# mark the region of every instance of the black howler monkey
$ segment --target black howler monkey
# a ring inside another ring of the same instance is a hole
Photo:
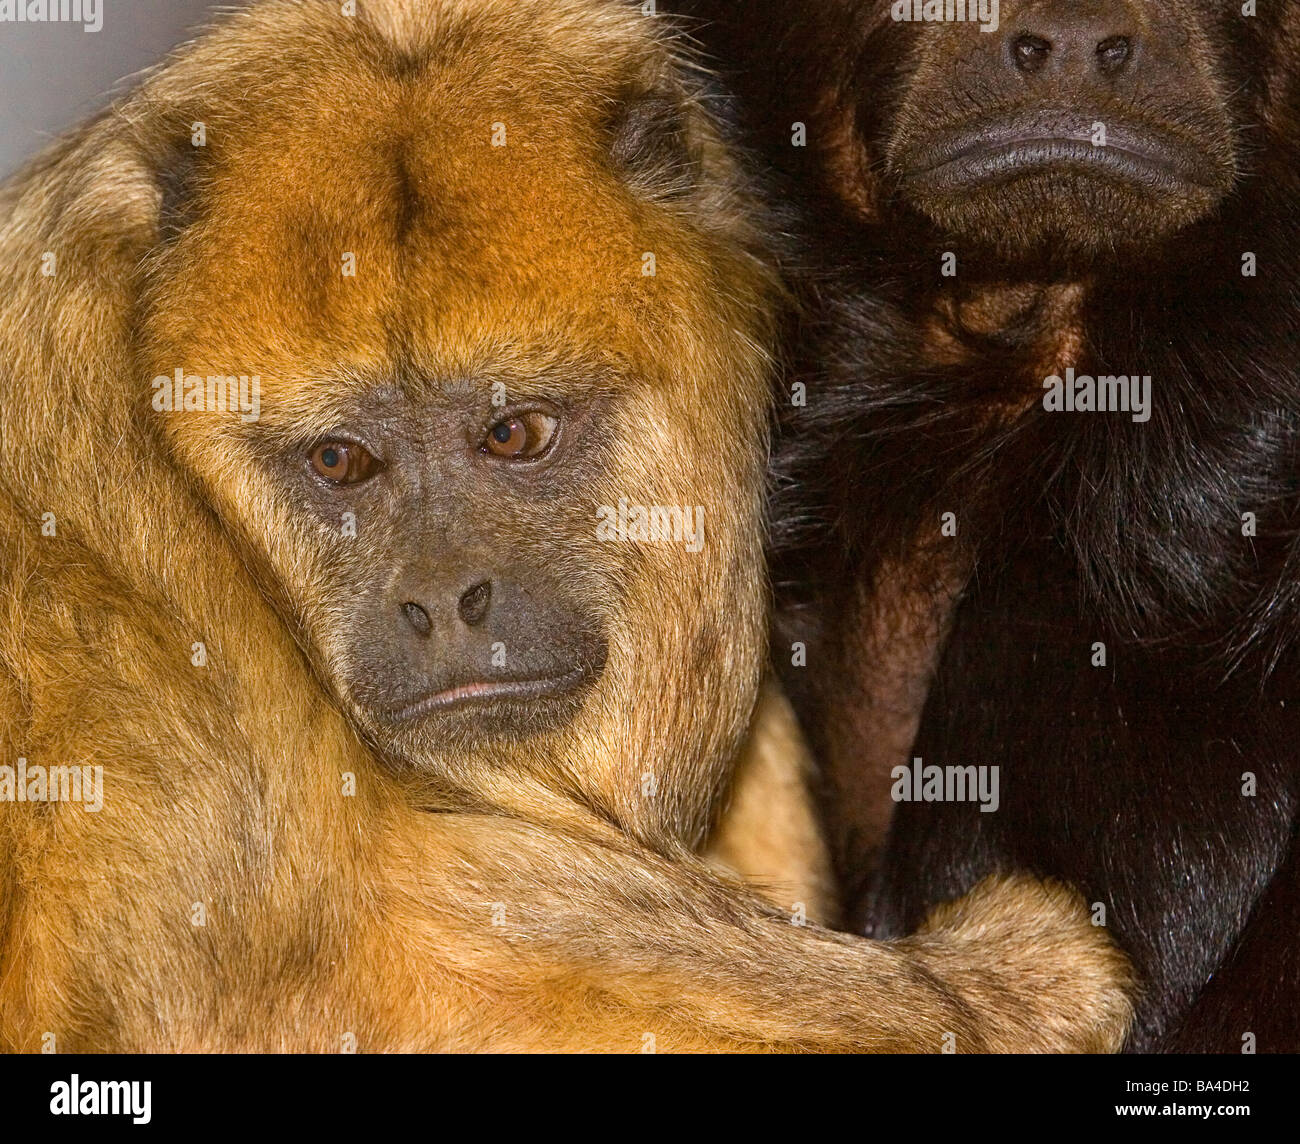
[[[784,642],[807,644],[806,664],[785,674],[825,765],[827,818],[858,925],[877,935],[905,932],[927,909],[995,869],[1025,868],[1077,883],[1138,965],[1145,984],[1132,1049],[1300,1049],[1300,885],[1295,855],[1300,709],[1300,467],[1300,5],[1158,0],[921,5],[856,0],[778,5],[742,2],[685,4],[729,87],[735,114],[769,167],[789,215],[787,265],[805,306],[793,338],[779,461],[774,563],[784,598]],[[924,766],[1000,768],[999,808],[991,814],[972,801],[902,802],[915,758]]]

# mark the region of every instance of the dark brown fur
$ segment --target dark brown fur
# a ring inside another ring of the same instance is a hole
[[[807,668],[784,673],[826,769],[833,848],[857,923],[876,936],[906,932],[927,909],[996,870],[1023,869],[1067,879],[1105,909],[1111,930],[1135,958],[1145,986],[1131,1047],[1300,1050],[1300,947],[1295,927],[1300,667],[1299,338],[1300,294],[1300,7],[1164,0],[1003,0],[996,35],[970,24],[895,23],[887,0],[832,0],[789,5],[705,0],[683,6],[714,20],[699,30],[734,86],[736,115],[772,168],[794,238],[786,262],[807,306],[791,356],[807,405],[787,405],[778,463],[776,566],[785,604],[783,640],[808,643]],[[891,805],[887,771],[916,755],[928,764],[1002,767],[1002,802],[997,814],[959,803]],[[1044,381],[1071,368],[1084,375],[1150,375],[1151,419],[1045,408]],[[931,543],[944,513],[955,514],[956,535]],[[807,147],[791,146],[793,124],[806,125]]]

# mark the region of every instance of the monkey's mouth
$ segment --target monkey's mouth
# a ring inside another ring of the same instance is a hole
[[[385,714],[391,723],[407,723],[430,715],[462,709],[489,708],[502,704],[530,704],[540,701],[568,696],[580,689],[589,680],[591,673],[587,667],[581,665],[567,672],[549,676],[502,680],[483,680],[464,683],[436,691],[404,706]]]
[[[1225,181],[1221,164],[1185,142],[1138,127],[1121,124],[1106,125],[1104,137],[1098,123],[1096,135],[1081,129],[1066,130],[1037,118],[1029,122],[1018,120],[950,133],[906,157],[899,167],[904,186],[929,195],[952,195],[1037,176],[1075,176],[1118,183],[1136,191],[1161,197],[1221,192]]]

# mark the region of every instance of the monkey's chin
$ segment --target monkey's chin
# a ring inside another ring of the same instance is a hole
[[[1166,240],[1211,213],[1228,192],[1235,178],[1230,156],[1201,153],[1185,143],[1130,128],[1115,127],[1104,146],[1074,134],[1062,134],[1031,121],[988,126],[975,131],[943,132],[919,150],[894,158],[903,198],[940,228],[969,243],[1013,257],[1028,256],[1063,259],[1119,256]]]
[[[946,195],[916,194],[910,203],[946,234],[969,247],[985,250],[1011,261],[1034,260],[1054,264],[1118,262],[1170,240],[1211,212],[1216,201],[1206,196],[1163,200],[1104,182],[1069,180],[1063,175],[1045,173],[1018,179],[995,188],[971,190],[957,200]]]

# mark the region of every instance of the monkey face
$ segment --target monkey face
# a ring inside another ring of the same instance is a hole
[[[158,130],[160,223],[140,316],[143,376],[248,376],[261,386],[257,418],[205,414],[177,406],[158,418],[173,456],[226,526],[337,702],[393,766],[490,785],[494,774],[530,769],[601,804],[633,830],[699,834],[757,694],[766,626],[761,544],[772,288],[742,210],[738,173],[652,18],[613,4],[595,21],[587,4],[421,3],[421,20],[384,24],[401,6],[366,6],[351,37],[322,33],[297,4],[282,7],[284,68],[262,65],[247,93],[217,104],[177,91],[170,132]],[[238,21],[199,47],[223,73],[242,52]],[[205,123],[204,147],[189,145],[192,122]]]
[[[980,8],[971,0],[967,22],[899,23],[889,33],[906,39],[905,51],[916,64],[884,99],[897,112],[876,126],[887,169],[904,201],[956,236],[994,246],[1008,254],[1082,256],[1109,253],[1165,238],[1208,214],[1233,187],[1238,155],[1228,97],[1236,86],[1229,60],[1220,58],[1214,45],[1233,41],[1214,26],[1220,21],[1241,24],[1235,5],[1177,0],[1007,0]],[[997,23],[975,19],[980,10],[998,11]]]
[[[538,735],[570,721],[604,670],[608,649],[604,602],[618,597],[618,584],[597,562],[571,560],[594,530],[595,506],[584,491],[611,463],[609,401],[573,385],[452,379],[439,384],[414,381],[364,391],[350,416],[315,441],[278,457],[282,487],[318,525],[322,576],[317,622],[332,674],[356,717],[389,746],[435,738],[442,743]]]

